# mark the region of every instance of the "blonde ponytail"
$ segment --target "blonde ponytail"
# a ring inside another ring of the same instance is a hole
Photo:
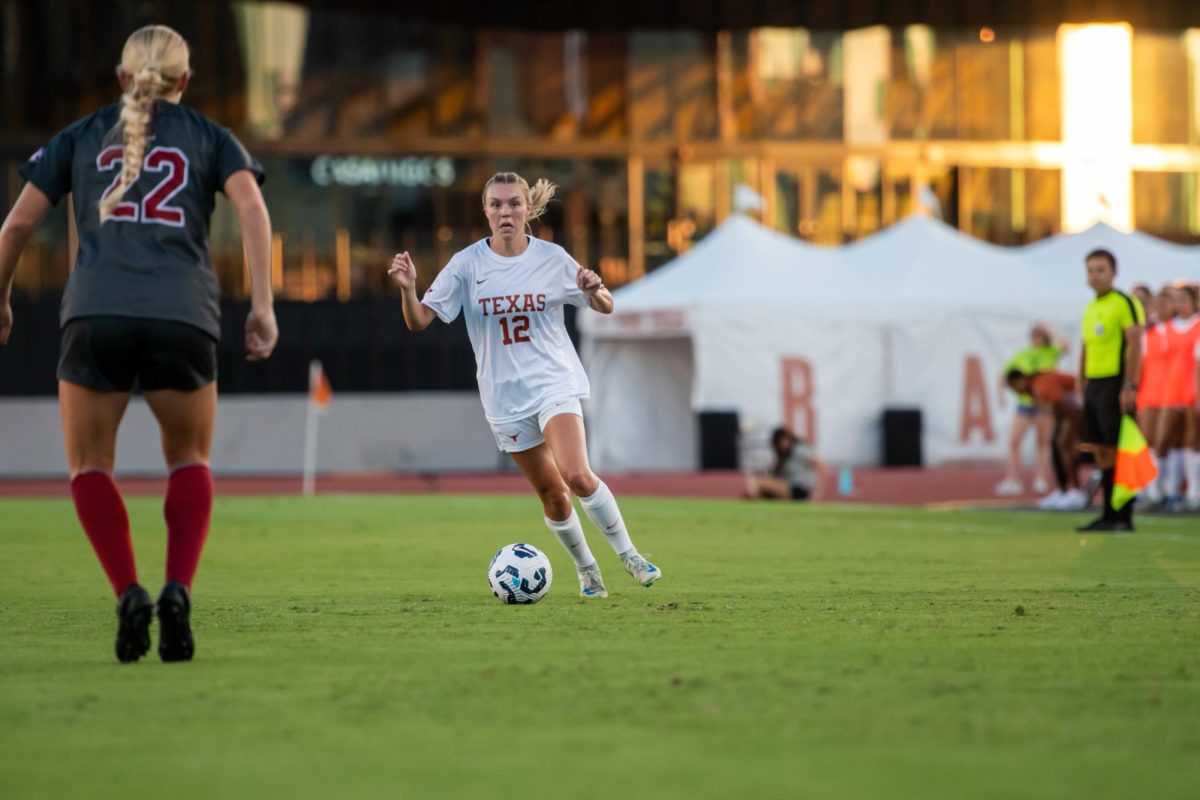
[[[488,189],[495,184],[517,184],[522,188],[528,209],[526,225],[544,214],[550,201],[554,196],[557,186],[546,179],[537,179],[532,189],[524,178],[513,172],[500,172],[493,175],[485,184],[482,194],[483,202],[486,206]]]
[[[119,121],[109,134],[110,139],[120,138],[122,145],[122,169],[119,182],[100,203],[99,212],[102,223],[108,219],[140,172],[146,152],[154,101],[170,95],[189,70],[189,54],[187,42],[171,28],[152,24],[136,31],[126,40],[118,72],[126,76],[125,92],[122,96]]]
[[[543,178],[536,181],[532,189],[527,189],[527,196],[529,207],[528,220],[534,220],[543,215],[556,190],[556,185]]]

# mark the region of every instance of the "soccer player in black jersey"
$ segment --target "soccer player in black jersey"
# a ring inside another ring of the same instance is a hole
[[[155,611],[159,620],[159,654],[164,661],[190,660],[195,649],[189,622],[192,582],[209,527],[213,488],[208,462],[216,405],[216,345],[219,334],[218,286],[208,250],[208,227],[217,191],[226,193],[240,221],[252,283],[252,308],[244,329],[248,359],[268,358],[278,337],[269,278],[270,220],[259,188],[263,170],[230,132],[179,102],[189,80],[189,49],[185,40],[171,28],[154,24],[135,31],[125,43],[117,75],[123,93],[120,101],[81,118],[54,136],[19,169],[27,182],[0,230],[0,344],[6,344],[14,323],[9,298],[18,256],[41,219],[64,195],[72,194],[79,241],[77,259],[62,298],[59,397],[72,495],[79,519],[118,598],[116,654],[121,662],[135,661],[149,650],[149,624]],[[113,475],[117,428],[135,387],[140,389],[161,428],[164,457],[170,473],[164,507],[167,531],[166,581],[155,604],[138,581],[126,510]]]

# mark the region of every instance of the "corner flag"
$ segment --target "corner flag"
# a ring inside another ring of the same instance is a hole
[[[314,359],[310,364],[308,400],[306,407],[306,427],[304,453],[302,491],[305,496],[312,496],[315,492],[315,482],[317,451],[317,416],[327,410],[332,400],[332,388],[320,362]]]
[[[1151,456],[1147,443],[1133,418],[1125,414],[1122,419],[1119,434],[1112,498],[1113,511],[1118,510],[1135,497],[1139,491],[1157,478],[1158,473]]]
[[[320,362],[314,359],[310,364],[309,394],[310,402],[319,409],[324,410],[330,405],[332,397],[332,388]]]

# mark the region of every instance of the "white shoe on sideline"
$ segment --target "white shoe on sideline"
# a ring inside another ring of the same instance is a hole
[[[998,496],[1018,496],[1024,493],[1024,489],[1022,484],[1018,479],[1006,478],[994,487],[994,494]]]
[[[584,598],[591,598],[595,597],[606,598],[608,594],[602,578],[598,563],[593,563],[590,567],[577,568],[577,574],[580,581],[580,596]]]
[[[1081,510],[1086,508],[1088,499],[1084,491],[1078,488],[1073,488],[1063,493],[1058,505],[1056,506],[1057,510]]]
[[[622,563],[627,572],[632,576],[643,586],[648,587],[662,578],[661,571],[636,551],[626,556],[622,556]]]
[[[1039,476],[1035,478],[1032,487],[1034,493],[1039,495],[1044,494],[1049,490],[1049,482],[1044,478]]]
[[[1065,497],[1065,493],[1057,489],[1046,495],[1039,500],[1037,504],[1038,508],[1044,510],[1057,510],[1061,508]]]

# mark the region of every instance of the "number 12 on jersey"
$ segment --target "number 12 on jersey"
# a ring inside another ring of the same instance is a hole
[[[502,340],[504,345],[509,345],[515,343],[529,342],[530,338],[528,332],[530,324],[529,316],[517,315],[512,317],[500,317],[499,322],[502,332]]]

